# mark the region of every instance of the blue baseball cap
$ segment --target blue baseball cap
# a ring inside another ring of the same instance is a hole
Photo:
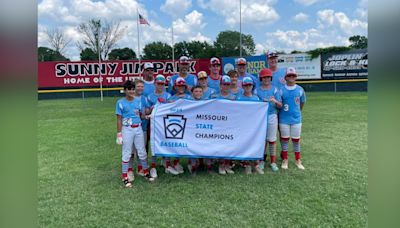
[[[249,77],[244,77],[242,83],[243,87],[245,85],[253,85],[254,84],[253,80]]]
[[[231,80],[229,76],[225,75],[224,74],[221,78],[220,83],[221,84],[229,85],[228,84],[230,85],[231,84]]]
[[[165,80],[166,80],[164,76],[160,74],[156,76],[155,79],[155,83],[160,83],[165,84]]]

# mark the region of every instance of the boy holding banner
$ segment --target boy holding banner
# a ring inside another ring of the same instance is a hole
[[[200,71],[197,75],[197,77],[198,85],[202,87],[202,99],[205,100],[209,99],[216,94],[216,90],[208,86],[208,80],[207,82],[208,77],[206,72],[204,71]],[[193,93],[193,89],[192,87],[192,91]]]
[[[143,174],[146,179],[150,181],[154,180],[150,175],[147,166],[147,155],[144,143],[143,131],[141,127],[141,113],[145,113],[145,108],[139,99],[134,99],[138,94],[135,87],[139,84],[128,80],[124,84],[125,97],[118,100],[116,104],[117,126],[117,137],[116,142],[118,145],[122,145],[122,180],[125,187],[132,187],[132,183],[134,179],[132,164],[132,145],[136,147],[139,159],[143,168]]]
[[[266,138],[265,149],[269,145],[270,162],[270,166],[273,172],[275,172],[279,170],[275,162],[276,141],[277,137],[278,121],[277,112],[278,114],[277,108],[282,108],[281,97],[279,91],[276,87],[271,84],[272,78],[272,71],[267,68],[263,68],[259,74],[259,78],[261,82],[261,86],[256,89],[257,96],[264,102],[269,102],[268,115],[267,140]],[[260,168],[264,168],[264,160],[259,163]]]
[[[279,113],[279,126],[281,138],[281,156],[283,160],[281,165],[282,169],[288,169],[288,148],[289,140],[291,137],[293,144],[293,148],[295,155],[295,164],[299,169],[303,170],[305,169],[300,159],[300,139],[302,123],[302,117],[301,112],[306,101],[304,89],[296,84],[297,73],[294,67],[288,67],[285,75],[286,85],[282,86],[280,91],[282,99],[282,107]]]
[[[253,93],[254,84],[255,84],[252,78],[248,77],[244,77],[242,81],[242,87],[244,91],[243,94],[239,95],[236,99],[236,100],[245,101],[260,101],[260,99],[255,95]],[[243,161],[242,164],[244,165],[246,174],[251,174],[252,172],[252,168],[250,162],[246,161]],[[259,162],[256,162],[255,169],[259,174],[264,174],[264,172],[260,167],[258,163]]]

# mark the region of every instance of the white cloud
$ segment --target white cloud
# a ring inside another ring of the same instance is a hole
[[[192,1],[190,0],[166,0],[165,2],[160,8],[161,11],[170,15],[174,17],[177,17],[185,13],[190,9],[192,5]]]
[[[258,24],[273,23],[279,19],[279,15],[276,10],[271,6],[277,2],[273,0],[248,0],[246,1],[242,1],[242,24]],[[232,27],[240,23],[239,10],[239,1],[235,2],[230,0],[198,0],[197,2],[200,7],[204,9],[210,10],[221,16],[223,16],[226,24]]]
[[[367,22],[356,19],[350,20],[346,14],[342,12],[334,12],[336,11],[329,9],[325,9],[327,10],[322,10],[317,12],[319,27],[320,29],[329,27],[334,28],[338,26],[342,32],[343,32],[349,35],[354,34],[361,33],[359,34],[364,34],[367,32],[368,24]]]
[[[293,21],[294,20],[298,22],[307,22],[309,17],[307,14],[301,12],[297,14],[293,17]]]
[[[203,35],[199,32],[194,36],[188,38],[190,39],[188,40],[192,41],[196,41],[205,42],[203,41],[210,43],[211,43],[211,39],[210,38]]]
[[[296,0],[294,1],[305,6],[309,6],[314,4],[318,2],[320,0]]]

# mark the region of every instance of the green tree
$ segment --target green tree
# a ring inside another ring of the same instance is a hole
[[[321,54],[331,53],[347,51],[351,49],[350,47],[342,46],[333,46],[331,47],[322,48],[318,48],[308,51],[307,53],[311,55],[311,58],[315,58],[319,56]]]
[[[52,61],[70,61],[69,59],[65,57],[57,51],[54,50],[46,47],[38,47],[38,60],[39,62]]]
[[[89,48],[86,48],[82,50],[80,54],[80,58],[82,61],[87,60],[98,60],[98,54],[93,51],[93,50]]]
[[[127,47],[120,49],[115,49],[111,50],[111,51],[108,55],[108,59],[111,60],[131,60],[136,59],[136,53],[131,49]]]
[[[143,50],[143,59],[154,60],[163,60],[172,59],[172,47],[169,45],[165,43],[161,42],[151,42],[153,43],[146,44]]]
[[[214,46],[216,50],[216,55],[218,56],[222,56],[226,57],[231,56],[239,56],[240,54],[240,33],[236,31],[232,31],[228,30],[219,33],[214,44]],[[242,55],[245,56],[253,55],[255,52],[255,44],[252,36],[248,35],[242,34]]]
[[[184,41],[180,42],[179,42],[174,45],[174,50],[175,56],[179,57],[183,55],[185,55],[191,58],[197,59],[200,58],[210,58],[214,56],[216,56],[216,51],[212,44],[210,44],[204,41],[205,42],[197,41],[193,41],[189,42]]]
[[[290,53],[292,54],[296,54],[303,53],[302,51],[294,50]]]
[[[349,47],[356,49],[366,49],[368,46],[368,38],[364,36],[357,35],[349,37],[349,40],[351,43]]]

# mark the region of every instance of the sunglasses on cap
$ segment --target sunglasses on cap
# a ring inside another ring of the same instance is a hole
[[[132,87],[128,87],[124,89],[128,90],[134,90],[136,88]]]
[[[287,75],[285,76],[287,77],[297,77],[297,75],[291,74]]]
[[[145,71],[154,71],[154,69],[152,68],[149,68],[145,69]]]

